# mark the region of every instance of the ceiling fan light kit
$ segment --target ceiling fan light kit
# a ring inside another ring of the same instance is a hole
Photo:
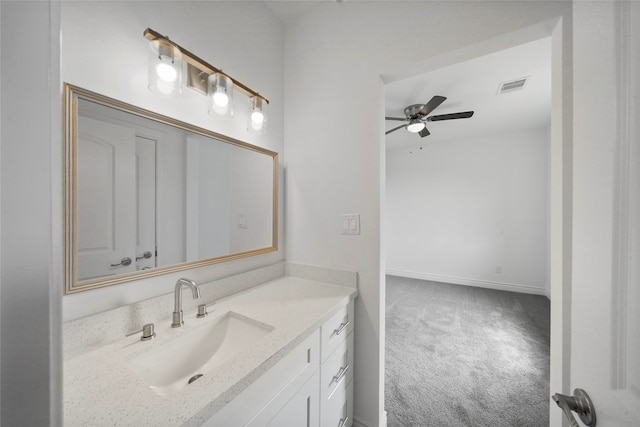
[[[413,104],[404,109],[405,118],[393,117],[385,117],[386,120],[399,121],[405,121],[406,123],[389,130],[384,133],[388,134],[402,128],[406,128],[410,133],[417,133],[420,137],[424,137],[430,135],[430,133],[426,126],[426,122],[460,119],[473,117],[474,111],[468,111],[448,114],[429,116],[432,111],[443,103],[447,97],[439,96],[434,96],[425,104]]]
[[[413,133],[417,133],[424,129],[426,127],[425,123],[421,121],[418,119],[414,119],[410,121],[410,122],[406,127],[408,131]]]

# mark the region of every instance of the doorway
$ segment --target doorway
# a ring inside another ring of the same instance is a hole
[[[556,263],[564,250],[562,245],[563,237],[557,226],[559,216],[562,212],[561,196],[563,187],[562,164],[563,159],[561,151],[562,143],[562,125],[561,121],[549,122],[543,132],[548,144],[547,149],[544,153],[544,160],[547,166],[544,175],[544,206],[542,230],[543,238],[537,238],[537,246],[543,248],[536,253],[538,261],[534,267],[521,264],[516,269],[520,277],[511,276],[508,280],[500,280],[499,277],[506,277],[507,270],[514,273],[510,268],[505,268],[505,263],[498,261],[494,262],[483,259],[474,265],[467,265],[467,274],[455,274],[456,262],[451,262],[446,269],[437,270],[433,268],[421,271],[410,267],[421,264],[425,251],[433,263],[430,267],[445,265],[448,260],[441,251],[435,250],[451,241],[446,233],[437,236],[439,221],[449,221],[447,215],[454,216],[460,216],[460,212],[453,212],[449,209],[442,209],[443,201],[454,198],[451,192],[447,192],[444,188],[450,181],[440,181],[432,175],[427,185],[431,185],[430,190],[439,197],[440,204],[430,206],[434,209],[441,209],[438,213],[440,217],[423,218],[422,224],[405,219],[404,223],[417,224],[415,228],[426,227],[431,227],[430,232],[427,237],[437,241],[438,245],[432,245],[427,252],[414,244],[404,260],[405,264],[395,262],[404,257],[400,254],[396,260],[390,259],[390,252],[393,239],[401,240],[396,233],[391,232],[389,222],[401,223],[400,217],[393,217],[389,211],[390,199],[393,199],[391,189],[387,188],[386,192],[387,206],[385,232],[387,247],[386,272],[410,278],[492,288],[498,290],[504,290],[543,295],[550,297],[555,292],[561,294],[561,280],[562,270],[561,263],[552,269],[553,259]],[[400,151],[405,150],[402,155],[386,152],[387,174],[385,178],[389,179],[390,166],[394,167],[405,175],[405,183],[410,181],[412,177],[408,171],[412,162],[417,165],[420,161],[420,156],[426,157],[434,151],[430,148],[435,146],[439,156],[448,150],[455,160],[456,151],[458,155],[471,147],[478,149],[477,140],[475,146],[467,144],[455,144],[462,139],[458,136],[447,138],[439,138],[432,142],[415,141],[416,135],[408,135],[414,137],[413,145],[401,146],[402,141],[396,140],[396,150],[400,145]],[[547,44],[546,54],[549,65],[549,74],[553,74],[553,80],[549,75],[549,86],[554,86],[554,91],[561,87],[562,63],[560,54],[551,47],[560,45],[562,25],[558,24],[552,35],[545,34],[536,40],[544,39]],[[479,238],[462,248],[463,256],[469,255],[465,251],[470,253],[470,259],[477,258],[472,255],[479,253],[494,255],[500,253],[500,249],[512,255],[518,250],[517,245],[510,244],[503,248],[496,248],[493,241],[486,247],[486,240]],[[414,201],[420,198],[420,193],[406,186],[402,186],[399,180],[395,185],[406,193],[404,199],[410,199],[413,194],[414,204],[410,206],[405,205],[399,210],[403,210],[406,218],[425,205],[424,201]],[[561,106],[561,98],[557,93],[553,100],[550,94],[547,105],[547,115],[553,108],[556,112]],[[427,160],[433,162],[422,169],[431,172],[438,167],[446,171],[448,165],[442,161],[438,162],[432,158]],[[503,39],[495,43],[505,48],[512,48],[518,44],[514,41],[519,37],[511,37],[510,41]],[[556,316],[562,312],[561,307],[562,302],[561,298],[557,301],[555,321],[557,325],[562,325],[562,318]],[[460,110],[467,110],[468,105],[463,105],[464,100],[454,99],[451,107]],[[502,222],[511,221],[518,233],[516,221],[504,216],[502,211],[494,209]],[[561,363],[558,363],[558,355],[562,353],[561,347],[554,355],[552,349],[552,365],[561,370]],[[458,56],[465,59],[473,56],[470,52],[483,50],[478,48],[471,49],[460,52]],[[470,230],[464,228],[473,226],[467,221],[458,230],[460,235],[468,234]],[[387,80],[386,93],[388,101],[390,84],[398,81],[391,78]],[[498,147],[492,147],[499,151],[485,150],[485,154],[491,156],[500,151]],[[395,161],[393,156],[405,158],[397,165],[389,164]],[[475,200],[475,204],[481,204],[487,200],[480,197]],[[517,133],[514,129],[509,129],[502,135]],[[472,180],[475,174],[470,173],[465,182]],[[494,229],[503,234],[511,232],[507,230]],[[473,162],[463,165],[468,168],[474,167]],[[417,229],[410,230],[414,235],[420,234]],[[423,186],[428,173],[421,177]],[[522,135],[513,135],[513,139],[521,139]],[[517,189],[510,194],[517,197],[518,193]],[[488,257],[493,260],[502,258],[496,256]],[[435,95],[448,95],[445,93],[431,93]],[[457,243],[464,242],[463,238],[459,238]],[[450,112],[443,110],[439,114],[445,114]],[[432,128],[431,135],[435,133],[436,128]],[[458,208],[470,210],[468,206]],[[479,166],[474,172],[482,171]],[[541,224],[537,224],[539,234]],[[529,279],[523,278],[530,273]],[[468,218],[473,216],[466,212]],[[523,227],[526,222],[518,224]],[[530,280],[533,276],[537,276],[534,280]],[[513,257],[512,262],[518,263]],[[423,97],[426,101],[429,95]],[[554,63],[552,72],[552,58]],[[457,128],[453,133],[458,133]],[[430,143],[429,149],[425,148]],[[413,181],[419,181],[413,177]],[[538,212],[538,218],[542,215]],[[556,331],[562,331],[561,327]],[[536,144],[531,140],[532,145]]]

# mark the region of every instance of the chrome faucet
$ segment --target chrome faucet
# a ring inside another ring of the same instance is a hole
[[[193,298],[196,299],[200,298],[200,290],[197,284],[192,280],[181,278],[177,281],[175,288],[174,295],[175,303],[171,327],[176,328],[181,327],[184,323],[183,319],[182,302],[182,294],[181,290],[183,285],[190,287],[192,291]]]

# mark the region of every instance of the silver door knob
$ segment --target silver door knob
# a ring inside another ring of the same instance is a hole
[[[111,267],[123,266],[127,266],[131,264],[132,262],[131,258],[127,257],[126,257],[122,259],[120,263],[116,264],[110,264]]]
[[[583,423],[589,427],[594,427],[596,424],[596,415],[594,406],[588,394],[583,389],[576,388],[574,391],[574,396],[568,396],[556,393],[551,397],[563,411],[571,426],[572,427],[580,427],[580,426],[574,417],[572,411],[576,412]]]
[[[149,251],[145,251],[142,256],[138,257],[137,255],[136,257],[136,261],[140,260],[141,259],[148,259],[152,257],[152,253]]]

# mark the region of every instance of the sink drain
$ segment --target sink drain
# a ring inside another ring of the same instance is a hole
[[[199,379],[199,378],[203,376],[203,374],[199,374],[195,375],[188,380],[188,384],[190,384],[195,381]]]

